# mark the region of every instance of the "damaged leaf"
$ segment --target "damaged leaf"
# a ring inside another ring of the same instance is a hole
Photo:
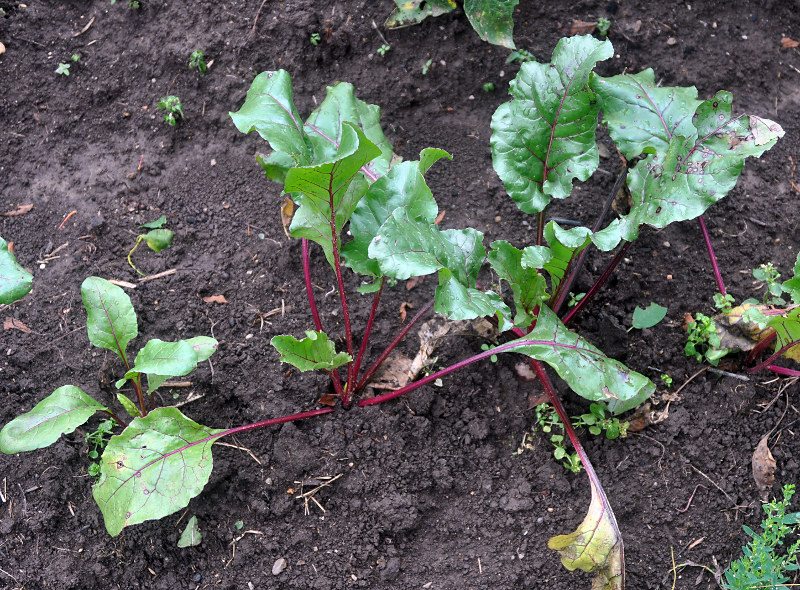
[[[775,480],[776,462],[768,446],[768,436],[764,436],[760,441],[756,448],[752,457],[752,471],[754,480],[758,489],[763,492],[773,487]]]

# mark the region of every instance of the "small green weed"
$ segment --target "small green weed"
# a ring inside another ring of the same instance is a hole
[[[68,76],[70,75],[70,68],[71,64],[67,63],[59,63],[57,68],[54,73],[61,75]]]
[[[743,549],[744,556],[732,563],[729,569],[724,573],[725,581],[721,587],[727,590],[750,590],[756,588],[763,588],[773,590],[789,590],[787,583],[791,579],[786,573],[799,571],[798,554],[800,550],[800,539],[796,540],[782,555],[775,552],[777,548],[783,546],[788,535],[797,532],[797,526],[800,522],[800,512],[785,514],[795,490],[795,484],[787,484],[782,489],[783,500],[770,502],[762,506],[767,516],[761,524],[763,532],[757,533],[745,525],[744,530],[752,539]]]
[[[574,307],[585,297],[586,293],[581,293],[577,294],[570,292],[568,298],[567,306],[571,308]]]
[[[778,282],[781,276],[777,269],[775,269],[772,262],[761,265],[752,271],[753,277],[760,281],[766,283],[767,289],[764,296],[764,305],[783,305],[787,302],[781,296],[784,291],[782,285]]]
[[[190,55],[190,59],[188,63],[188,66],[193,69],[196,69],[201,77],[206,73],[207,69],[207,64],[204,59],[204,52],[201,50],[194,50]]]
[[[532,53],[528,51],[523,49],[519,49],[510,53],[506,60],[506,63],[519,63],[534,62],[537,60]]]
[[[714,366],[718,364],[720,359],[727,355],[729,349],[720,349],[721,341],[714,322],[712,318],[700,313],[696,313],[694,321],[688,322],[687,331],[687,342],[685,348],[685,352],[686,356],[693,357],[699,362],[703,362],[704,359]]]
[[[159,110],[165,110],[164,119],[170,126],[176,126],[179,119],[184,119],[184,116],[180,99],[177,96],[171,95],[166,97],[162,97],[159,101],[157,106]]]
[[[317,46],[320,42],[321,41],[321,37],[319,33],[312,33],[310,37],[309,41],[312,45]]]
[[[80,53],[76,53],[71,56],[71,61],[74,63],[78,63],[80,62],[82,57]]]
[[[717,293],[713,296],[713,300],[715,307],[723,313],[728,313],[730,312],[735,301],[734,297],[729,294],[722,295],[721,293]]]
[[[86,441],[89,446],[88,455],[92,461],[88,468],[89,475],[95,478],[100,477],[101,466],[98,460],[100,457],[113,433],[113,429],[118,425],[112,418],[101,422],[93,432],[86,434]]]
[[[666,386],[668,389],[672,387],[673,381],[672,377],[668,374],[667,373],[663,373],[660,377],[662,381]]]
[[[495,90],[495,86],[493,82],[487,82],[482,85],[482,88],[484,92],[492,92]]]
[[[388,44],[383,44],[377,49],[377,53],[381,56],[385,56],[391,49],[391,46]]]
[[[609,29],[611,25],[611,21],[608,19],[600,17],[602,18],[598,18],[597,25],[597,31],[602,37],[606,37],[608,33]]]
[[[428,59],[422,67],[421,72],[423,76],[427,75],[432,65],[432,59]]]

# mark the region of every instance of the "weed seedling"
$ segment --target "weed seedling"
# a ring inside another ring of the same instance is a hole
[[[672,387],[673,381],[672,377],[668,374],[666,373],[662,373],[660,377],[660,378],[665,385],[668,389]]]
[[[391,50],[391,46],[388,44],[383,44],[376,50],[379,55],[383,57],[384,56]]]
[[[159,252],[164,249],[170,246],[174,237],[174,232],[164,227],[167,221],[166,216],[162,216],[153,222],[142,224],[139,228],[149,229],[148,233],[140,234],[137,238],[133,247],[127,255],[127,260],[130,266],[140,275],[145,276],[146,274],[139,270],[132,262],[132,255],[142,242],[145,242],[149,248],[155,252]]]
[[[99,477],[101,470],[100,463],[97,461],[100,457],[113,433],[114,428],[119,425],[112,419],[108,419],[101,422],[94,431],[86,434],[86,442],[89,447],[88,456],[92,461],[88,467],[88,471],[89,475],[95,478]]]
[[[687,342],[685,346],[685,352],[686,356],[693,357],[699,362],[707,361],[714,366],[718,364],[720,359],[727,355],[728,350],[719,348],[721,345],[721,340],[715,323],[713,319],[701,313],[696,313],[694,319],[687,324]]]
[[[428,59],[423,65],[421,69],[421,72],[423,76],[427,75],[432,65],[432,59]]]
[[[535,56],[530,52],[524,49],[517,49],[519,50],[512,51],[506,59],[506,63],[518,63],[535,62],[536,60]]]
[[[190,55],[190,59],[188,63],[188,66],[193,69],[196,69],[201,77],[206,73],[207,69],[207,64],[204,59],[204,52],[201,50],[194,50]]]
[[[608,33],[609,29],[611,25],[611,20],[601,17],[597,20],[597,31],[602,37],[606,37]]]
[[[482,85],[482,87],[483,91],[489,93],[489,92],[493,92],[495,90],[495,86],[493,82],[487,82]]]
[[[71,56],[71,61],[74,63],[78,63],[80,62],[82,57],[80,53],[76,53]]]
[[[180,99],[177,96],[171,95],[166,97],[162,97],[157,104],[157,108],[160,110],[165,110],[164,119],[170,126],[176,126],[178,121],[184,119],[184,116]]]
[[[321,37],[319,33],[311,33],[309,41],[312,45],[316,46],[320,43],[321,39]]]
[[[764,305],[783,305],[787,302],[780,296],[783,294],[783,286],[778,282],[781,276],[777,269],[775,269],[772,262],[762,264],[751,272],[753,277],[760,281],[766,283],[766,291],[764,297]]]
[[[584,297],[587,293],[583,293],[575,294],[570,292],[568,297],[567,306],[570,308],[575,307]]]
[[[68,76],[70,75],[70,68],[71,64],[69,63],[59,63],[57,68],[54,73],[61,75]]]

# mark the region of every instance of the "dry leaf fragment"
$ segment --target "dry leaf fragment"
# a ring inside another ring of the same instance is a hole
[[[570,33],[572,35],[584,35],[591,34],[595,29],[597,25],[597,22],[574,20],[571,22]]]
[[[795,48],[800,46],[800,42],[792,39],[788,37],[783,37],[781,40],[781,48]]]
[[[21,331],[27,334],[31,333],[31,329],[18,319],[11,317],[6,317],[4,321],[3,328],[4,331],[14,329]]]
[[[283,201],[280,208],[281,221],[287,238],[291,238],[288,229],[292,221],[295,210],[295,204],[291,198],[287,196]]]
[[[434,225],[439,225],[445,216],[446,212],[446,210],[442,210],[437,216],[434,221]]]
[[[401,303],[400,308],[400,313],[401,323],[404,323],[406,319],[407,315],[407,310],[409,309],[413,309],[414,306],[410,303],[405,301]]]
[[[537,377],[535,373],[528,362],[522,361],[516,363],[514,367],[517,377],[521,380],[525,382],[532,382],[537,380]]]
[[[34,206],[33,204],[21,204],[23,205],[18,205],[17,209],[3,213],[2,215],[8,217],[18,216],[26,214],[31,211]]]
[[[422,276],[418,276],[409,278],[406,282],[405,285],[406,290],[408,291],[412,290],[424,282],[425,276]]]
[[[321,405],[328,406],[332,407],[336,405],[336,402],[339,396],[335,394],[323,394],[317,402]]]
[[[228,302],[224,295],[213,295],[211,296],[203,297],[202,300],[207,303],[227,304]]]
[[[763,492],[771,488],[774,484],[775,480],[776,462],[768,446],[768,435],[761,439],[754,452],[752,459],[752,467],[753,475],[757,488]]]

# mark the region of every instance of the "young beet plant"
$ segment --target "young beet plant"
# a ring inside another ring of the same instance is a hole
[[[10,304],[25,296],[32,289],[32,275],[17,263],[15,255],[9,248],[9,244],[0,236],[0,305],[6,304]]]

